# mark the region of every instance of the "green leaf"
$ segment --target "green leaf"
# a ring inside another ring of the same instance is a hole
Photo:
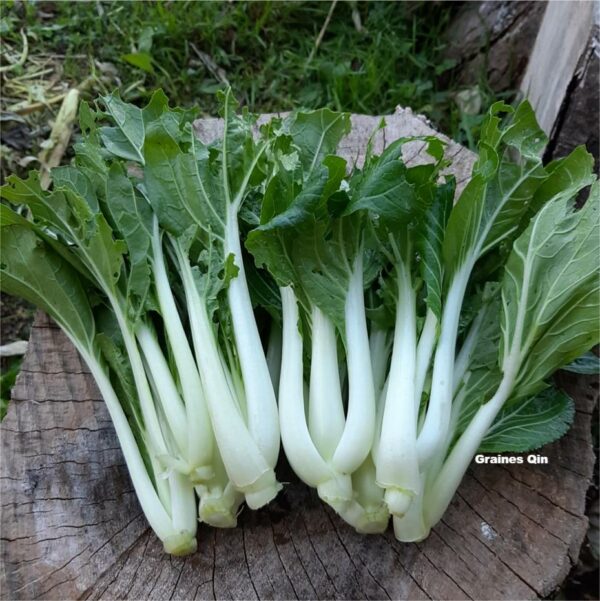
[[[350,116],[346,113],[336,113],[327,108],[314,111],[306,112],[299,112],[292,115],[286,125],[295,145],[298,149],[301,163],[307,178],[318,167],[326,156],[334,153],[343,137],[350,132]]]
[[[226,255],[225,243],[231,229],[237,231],[238,212],[246,199],[261,182],[264,176],[261,165],[265,142],[255,142],[253,136],[253,117],[233,115],[235,102],[228,91],[222,98],[222,109],[225,119],[223,139],[207,146],[197,139],[192,127],[184,124],[188,114],[162,107],[153,114],[145,109],[146,136],[143,149],[145,161],[143,192],[163,227],[173,238],[181,249],[190,253],[197,285],[202,295],[213,304],[219,292],[235,274]]]
[[[41,189],[37,173],[30,173],[26,181],[11,175],[7,180],[7,184],[0,189],[0,196],[15,204],[27,204],[34,218],[34,224],[50,228],[55,236],[62,238],[61,243],[77,256],[86,269],[84,275],[93,275],[94,280],[105,292],[116,289],[116,284],[121,274],[123,255],[127,246],[121,241],[114,240],[111,228],[101,213],[94,213],[83,197],[69,187],[48,192]],[[65,256],[65,252],[61,250],[61,255]]]
[[[101,98],[106,108],[106,112],[115,123],[117,127],[101,127],[100,132],[101,138],[108,151],[118,157],[143,163],[144,159],[142,151],[145,137],[145,130],[142,110],[135,105],[123,102],[115,93]]]
[[[82,133],[87,140],[97,141],[97,128],[96,121],[98,117],[97,111],[93,110],[85,100],[82,100],[79,107],[79,125]]]
[[[503,311],[502,325],[503,335],[501,354],[503,370],[518,369],[516,384],[519,395],[526,396],[535,392],[549,374],[578,357],[600,341],[600,325],[598,318],[600,307],[600,279],[598,275],[598,257],[600,253],[600,203],[599,188],[596,183],[588,201],[580,211],[574,211],[567,199],[559,198],[546,204],[515,243],[514,249],[508,259],[502,287]]]
[[[249,189],[260,184],[266,175],[264,163],[265,159],[264,153],[268,143],[264,140],[255,141],[252,131],[257,118],[246,111],[236,115],[237,102],[233,96],[229,88],[225,93],[218,93],[222,103],[221,112],[224,122],[224,129],[222,139],[212,147],[219,153],[214,160],[220,164],[221,174],[221,182],[225,202],[235,205],[239,209]]]
[[[31,229],[17,225],[6,225],[1,228],[0,245],[1,252],[0,267],[0,287],[3,292],[25,299],[44,310],[76,340],[87,349],[92,349],[95,326],[87,294],[82,286],[80,275],[35,234]]]
[[[352,179],[352,188],[350,202],[345,214],[351,214],[358,211],[369,211],[374,218],[384,220],[388,223],[395,225],[408,222],[415,216],[416,198],[415,185],[409,182],[407,178],[407,168],[402,161],[402,146],[405,140],[398,140],[387,147],[379,157],[373,157],[365,169]]]
[[[441,321],[442,303],[443,279],[444,274],[442,250],[445,229],[453,204],[455,185],[455,179],[451,178],[445,183],[436,188],[433,202],[424,216],[423,225],[417,236],[417,248],[420,254],[420,260],[419,264],[422,278],[426,286],[426,304]]]
[[[35,221],[54,227],[60,232],[69,238],[72,227],[70,223],[72,211],[63,192],[47,192],[41,188],[38,171],[30,171],[26,180],[21,179],[14,175],[9,176],[5,185],[0,188],[0,197],[14,205],[27,205]],[[90,210],[85,211],[85,206],[77,207],[84,214],[75,216],[78,223],[82,219],[90,218],[92,214]]]
[[[11,208],[4,204],[0,204],[0,227],[11,225],[18,225],[34,232],[42,240],[82,275],[93,283],[93,277],[87,268],[73,251],[60,240],[53,236],[48,234],[45,228],[39,227],[32,222],[26,219]]]
[[[152,74],[154,73],[153,60],[152,56],[146,52],[137,52],[122,55],[121,59],[130,64],[148,73]]]
[[[517,452],[525,452],[538,449],[562,437],[568,430],[573,420],[575,412],[574,404],[571,398],[563,392],[553,388],[548,388],[537,395],[517,403],[508,403],[501,411],[488,431],[479,448],[479,452],[486,453]]]
[[[512,108],[496,104],[490,109],[490,114],[482,129],[482,137],[479,147],[479,159],[474,168],[472,178],[463,191],[450,216],[444,241],[443,253],[449,275],[466,264],[472,266],[478,258],[494,247],[501,241],[517,234],[520,223],[537,189],[547,176],[538,153],[545,136],[535,121],[535,116],[529,104],[525,102],[514,112],[511,122],[502,129],[497,113]],[[520,160],[514,161],[514,153],[520,153]]]
[[[109,171],[107,182],[106,199],[107,207],[119,237],[123,239],[127,245],[129,268],[127,287],[127,295],[132,306],[133,314],[129,316],[135,321],[145,307],[145,302],[148,296],[151,283],[151,270],[150,265],[153,230],[153,216],[151,208],[145,199],[140,194],[136,192],[131,182],[118,163],[113,163]]]
[[[471,420],[478,409],[493,396],[501,381],[502,375],[498,365],[498,348],[501,338],[500,316],[501,312],[501,301],[498,291],[498,285],[494,283],[488,283],[482,294],[482,305],[477,315],[470,325],[469,335],[473,334],[472,328],[476,328],[476,338],[466,366],[466,372],[456,398],[462,398],[459,407],[460,411],[457,428],[457,432],[462,432]]]
[[[329,317],[342,335],[345,331],[345,306],[355,259],[362,250],[362,221],[358,215],[340,218],[329,223],[322,220],[308,224],[298,230],[298,235],[293,244],[293,258],[303,291],[309,299]]]
[[[535,195],[531,204],[529,218],[553,198],[574,198],[582,189],[593,184],[596,179],[594,171],[594,158],[582,145],[572,151],[568,156],[551,162],[545,168],[549,175],[536,191]],[[527,227],[528,219],[523,228]]]
[[[184,111],[177,109],[168,109],[168,99],[161,89],[155,91],[147,105],[142,109],[132,104],[124,102],[115,94],[102,97],[101,100],[106,108],[104,115],[113,122],[115,126],[104,126],[99,129],[100,139],[109,153],[117,157],[143,164],[144,160],[143,148],[146,138],[155,126],[166,130],[171,137],[178,139],[178,135],[181,131],[184,124],[193,119],[195,111]],[[90,135],[87,139],[88,145],[98,145],[95,135]]]
[[[567,371],[573,373],[587,375],[600,375],[600,357],[590,351],[591,352],[586,353],[569,364],[561,368],[563,371]]]
[[[144,191],[161,224],[168,231],[175,236],[182,235],[193,223],[210,238],[223,239],[225,233],[226,207],[222,178],[214,157],[195,137],[190,128],[188,132],[190,151],[184,151],[163,124],[156,124],[151,134],[147,137],[144,148],[146,167],[144,171]]]
[[[540,157],[546,147],[548,141],[547,137],[537,122],[534,111],[529,101],[525,100],[519,104],[513,115],[510,124],[506,127],[502,133],[502,142],[517,149],[522,156],[533,159]]]
[[[261,215],[261,226],[249,232],[246,242],[246,247],[254,257],[256,264],[267,268],[279,286],[286,286],[296,281],[298,264],[295,263],[293,249],[295,243],[300,240],[300,233],[302,225],[313,221],[315,213],[321,203],[328,178],[327,168],[321,167],[312,173],[304,185],[291,185],[289,172],[282,171],[269,182],[263,204],[264,214]]]
[[[61,166],[51,170],[53,186],[56,188],[67,188],[77,194],[84,197],[88,205],[93,212],[98,212],[100,208],[95,188],[92,182],[85,172],[73,166]]]

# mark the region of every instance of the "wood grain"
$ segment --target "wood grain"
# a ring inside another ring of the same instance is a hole
[[[72,345],[55,325],[41,313],[36,318],[28,350],[9,411],[1,427],[1,599],[532,599],[548,595],[565,577],[576,560],[586,529],[585,498],[594,463],[590,437],[591,412],[598,395],[597,382],[564,376],[564,385],[578,401],[575,424],[567,436],[546,449],[549,465],[479,466],[469,472],[441,523],[424,543],[407,545],[396,542],[391,531],[379,536],[358,535],[293,476],[274,502],[258,512],[244,511],[234,530],[199,529],[199,552],[185,558],[168,557],[147,525],[138,504],[108,414],[90,374]],[[398,111],[376,138],[376,149],[400,136],[433,134],[427,123],[409,111]],[[359,151],[379,118],[355,117],[353,135],[342,147],[347,157],[361,161]],[[473,155],[452,143],[447,152],[455,155],[457,179],[465,184]],[[219,129],[219,120],[205,120],[197,125],[201,136],[212,135]],[[412,160],[419,160],[419,143],[413,143]]]
[[[487,84],[496,93],[517,89],[527,66],[546,7],[548,3],[528,0],[484,0],[465,2],[448,27],[444,37],[448,45],[444,55],[455,61],[456,66],[453,70],[453,75],[462,86],[476,86],[480,84],[483,74]]]
[[[520,89],[535,109],[539,124],[548,136],[552,134],[560,109],[581,57],[586,49],[594,21],[594,11],[598,9],[596,3],[587,1],[565,2],[548,2]]]

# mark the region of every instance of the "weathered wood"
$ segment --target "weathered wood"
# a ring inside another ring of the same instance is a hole
[[[521,86],[521,91],[531,102],[536,111],[538,122],[549,137],[552,132],[569,85],[573,78],[577,66],[586,48],[593,25],[595,2],[584,1],[566,2],[561,1],[548,3]]]
[[[553,128],[553,133],[547,149],[548,158],[557,158],[565,156],[577,146],[584,145],[598,162],[600,155],[600,139],[598,124],[600,120],[600,83],[599,79],[600,71],[600,5],[595,15],[595,23],[586,48],[568,85],[567,92]]]
[[[441,523],[424,543],[408,545],[396,542],[391,531],[382,536],[359,536],[318,499],[317,495],[293,478],[269,507],[256,512],[244,511],[235,530],[199,528],[199,552],[183,559],[168,557],[147,525],[136,500],[109,416],[88,370],[62,332],[39,313],[9,411],[1,427],[1,595],[3,599],[316,599],[531,599],[549,594],[566,575],[576,558],[586,530],[585,495],[594,466],[590,435],[591,410],[598,394],[596,382],[565,377],[565,385],[578,401],[575,424],[567,436],[546,449],[549,465],[477,466],[470,471]],[[427,124],[407,111],[399,111],[376,137],[376,150],[399,136],[432,134]],[[353,135],[341,149],[350,158],[357,158],[378,119],[355,117]],[[447,150],[459,163],[457,178],[464,182],[473,158],[467,151],[452,143]],[[219,126],[218,120],[205,120],[197,127],[202,136],[211,136]],[[419,143],[410,151],[418,161]]]
[[[531,101],[542,127],[550,137],[546,159],[564,156],[575,147],[584,144],[597,159],[599,151],[598,130],[599,92],[598,75],[600,10],[597,3],[587,0],[546,2],[523,0],[484,0],[465,3],[448,28],[445,36],[448,45],[445,55],[458,63],[452,73],[462,85],[477,85],[483,76],[491,89],[496,93],[517,91]]]
[[[483,76],[495,93],[516,90],[525,71],[546,8],[547,2],[523,0],[486,0],[477,2],[466,2],[451,23],[445,36],[448,42],[447,57],[455,60],[457,65],[454,71],[459,83],[466,85],[476,85]]]

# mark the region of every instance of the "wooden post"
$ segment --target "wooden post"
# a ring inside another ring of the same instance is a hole
[[[580,59],[587,47],[594,20],[594,2],[585,0],[573,1],[561,1],[548,3],[521,86],[521,91],[531,102],[535,110],[540,125],[549,137],[552,133],[560,110]],[[589,126],[598,127],[598,122]]]

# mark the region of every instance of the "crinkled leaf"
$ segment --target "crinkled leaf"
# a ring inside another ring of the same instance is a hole
[[[487,120],[482,129],[482,136],[479,148],[479,159],[474,168],[472,178],[463,191],[450,216],[444,242],[444,259],[450,274],[465,264],[473,264],[483,254],[495,246],[502,240],[516,233],[520,222],[537,189],[547,176],[539,155],[545,143],[544,134],[536,123],[530,104],[524,101],[514,113],[509,124],[502,128],[497,112],[512,110],[501,103],[493,105]],[[515,163],[512,154],[516,152],[520,153],[520,160]]]
[[[374,218],[383,220],[387,223],[394,224],[406,223],[414,218],[416,202],[415,186],[407,180],[407,168],[402,160],[402,146],[405,140],[398,140],[387,147],[379,157],[373,157],[363,172],[353,177],[350,201],[345,214],[351,214],[358,211],[368,211]]]
[[[314,111],[296,113],[291,118],[291,122],[287,124],[295,145],[299,150],[299,155],[306,177],[310,176],[314,170],[318,167],[326,156],[335,153],[340,141],[350,130],[350,116],[346,113],[336,113],[327,108]]]
[[[445,228],[452,208],[456,181],[452,178],[447,182],[436,188],[432,204],[425,213],[422,227],[417,236],[417,246],[420,256],[419,264],[422,277],[426,287],[425,299],[428,306],[441,321],[443,282],[444,271],[442,251]]]
[[[152,235],[160,236],[159,232],[153,233],[153,216],[151,208],[144,198],[135,190],[131,182],[118,163],[113,163],[110,169],[107,180],[106,203],[110,216],[115,226],[117,235],[124,240],[127,246],[127,257],[129,265],[127,288],[127,295],[134,308],[132,318],[134,322],[144,308],[151,284],[151,271],[149,261],[151,257]]]
[[[26,181],[11,175],[7,180],[7,184],[0,189],[1,197],[15,204],[26,204],[34,217],[34,223],[49,227],[56,236],[62,236],[66,242],[72,245],[73,251],[100,285],[108,289],[114,288],[121,274],[122,255],[126,248],[123,243],[113,239],[111,228],[101,213],[94,213],[84,198],[69,187],[48,192],[42,190],[37,172],[32,172]]]
[[[275,279],[279,286],[286,286],[294,282],[297,276],[296,269],[298,265],[294,262],[293,247],[299,240],[299,232],[303,224],[313,221],[315,212],[321,201],[328,178],[327,168],[321,167],[314,172],[301,189],[300,186],[285,188],[285,182],[289,181],[288,173],[284,172],[271,180],[266,191],[264,208],[266,215],[261,215],[261,225],[249,233],[246,242],[246,246],[254,258],[257,265],[266,267]]]
[[[179,118],[182,123],[185,116],[180,119],[179,112],[168,109],[157,111],[152,119],[149,112],[146,121],[146,136],[143,149],[145,161],[143,192],[157,216],[162,227],[171,234],[180,248],[195,249],[193,260],[195,279],[201,293],[210,303],[215,300],[219,292],[235,274],[228,266],[224,245],[229,229],[237,230],[237,213],[246,198],[263,177],[259,166],[265,142],[254,142],[252,128],[253,120],[246,116],[233,115],[234,102],[229,91],[222,98],[225,123],[223,138],[208,146],[198,140],[189,125],[183,131],[172,126]]]
[[[488,431],[479,448],[479,452],[488,453],[515,452],[524,452],[538,449],[562,437],[568,430],[573,420],[575,411],[572,399],[565,393],[554,388],[548,388],[537,395],[520,402],[507,404],[501,411]]]

